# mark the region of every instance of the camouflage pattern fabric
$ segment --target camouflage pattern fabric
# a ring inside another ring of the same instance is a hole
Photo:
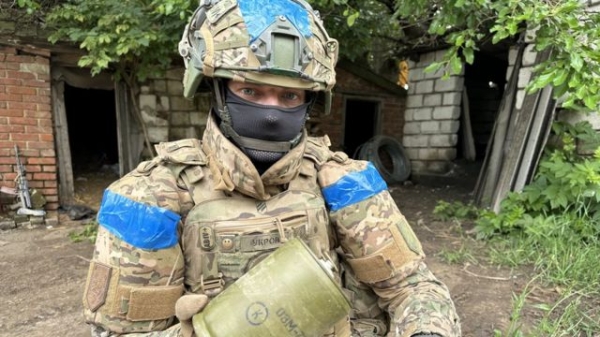
[[[136,286],[185,284],[186,291],[202,292],[197,279],[207,272],[206,263],[185,252],[207,253],[199,246],[200,226],[186,228],[183,223],[216,223],[234,218],[239,219],[236,235],[243,235],[247,230],[238,225],[262,216],[277,218],[300,211],[315,226],[313,239],[305,235],[306,228],[295,227],[293,223],[263,229],[264,234],[279,240],[288,233],[296,232],[307,239],[313,250],[323,252],[342,249],[340,257],[345,281],[355,308],[351,316],[354,328],[353,336],[382,336],[388,329],[381,329],[382,324],[389,329],[387,336],[410,336],[417,333],[435,333],[447,337],[460,336],[460,324],[447,288],[429,270],[423,261],[424,255],[418,240],[386,189],[374,191],[364,198],[335,210],[325,210],[320,190],[332,186],[347,178],[369,170],[369,163],[349,159],[345,155],[328,150],[328,138],[303,137],[301,143],[260,176],[247,157],[222,134],[211,116],[202,141],[188,140],[162,144],[158,148],[159,156],[152,161],[143,163],[136,170],[110,186],[109,190],[133,200],[171,210],[183,216],[179,224],[179,243],[172,248],[146,252],[127,245],[109,234],[100,234],[93,260],[111,266],[120,277]],[[88,308],[85,312],[89,322],[95,325],[92,336],[107,336],[170,337],[178,334],[179,326],[173,316],[164,320],[154,320],[152,324],[106,315],[100,319]],[[245,257],[239,254],[212,260],[218,272],[224,273],[224,283],[229,284],[246,271],[253,258],[253,253]],[[213,235],[220,248],[227,242],[216,231]],[[198,214],[190,213],[195,204],[206,204]],[[185,255],[185,266],[180,265],[181,259],[174,257],[181,253]],[[296,195],[302,200],[295,200],[295,189],[306,191]],[[291,187],[292,192],[282,193]],[[129,258],[122,258],[126,251]]]

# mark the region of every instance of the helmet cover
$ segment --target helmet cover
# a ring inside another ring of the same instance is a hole
[[[338,56],[338,44],[336,40],[329,37],[323,26],[318,14],[304,0],[203,0],[186,27],[179,45],[179,51],[184,60],[186,68],[184,79],[184,96],[190,98],[194,96],[203,77],[217,77],[238,81],[325,92],[325,112],[329,113],[331,98],[331,90],[335,83],[335,66]]]

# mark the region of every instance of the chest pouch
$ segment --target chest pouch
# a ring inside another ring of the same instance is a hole
[[[286,242],[294,238],[299,238],[306,242],[318,256],[329,249],[328,237],[325,225],[327,220],[324,204],[312,204],[308,198],[300,196],[305,202],[286,203],[289,207],[279,208],[274,201],[259,202],[250,198],[243,199],[229,198],[202,203],[195,206],[188,215],[184,227],[182,242],[186,264],[185,282],[191,291],[204,293],[211,297],[216,295]]]

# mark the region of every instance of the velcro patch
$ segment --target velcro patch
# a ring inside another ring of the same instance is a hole
[[[105,303],[108,291],[112,269],[110,266],[94,261],[92,261],[90,267],[88,286],[86,288],[85,298],[86,300],[88,309],[94,312]]]
[[[176,286],[144,287],[133,288],[130,290],[129,309],[127,315],[127,319],[133,321],[141,321],[167,319],[175,315],[175,304],[177,300],[183,293],[183,285]]]

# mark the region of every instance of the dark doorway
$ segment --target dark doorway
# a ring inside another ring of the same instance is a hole
[[[108,169],[111,165],[118,167],[118,145],[115,101],[114,90],[82,89],[65,84],[64,96],[73,171],[74,175]]]
[[[485,157],[487,148],[492,132],[503,94],[506,83],[507,70],[508,66],[508,50],[495,50],[497,51],[479,52],[475,52],[475,62],[471,65],[466,63],[465,70],[465,85],[468,97],[470,120],[476,155],[476,160],[480,161]],[[459,132],[458,158],[463,158],[462,152],[464,139],[464,132]]]
[[[351,157],[356,159],[358,154],[358,148],[372,138],[376,133],[376,128],[379,110],[379,102],[356,99],[347,99],[346,104],[344,142],[344,151]]]

